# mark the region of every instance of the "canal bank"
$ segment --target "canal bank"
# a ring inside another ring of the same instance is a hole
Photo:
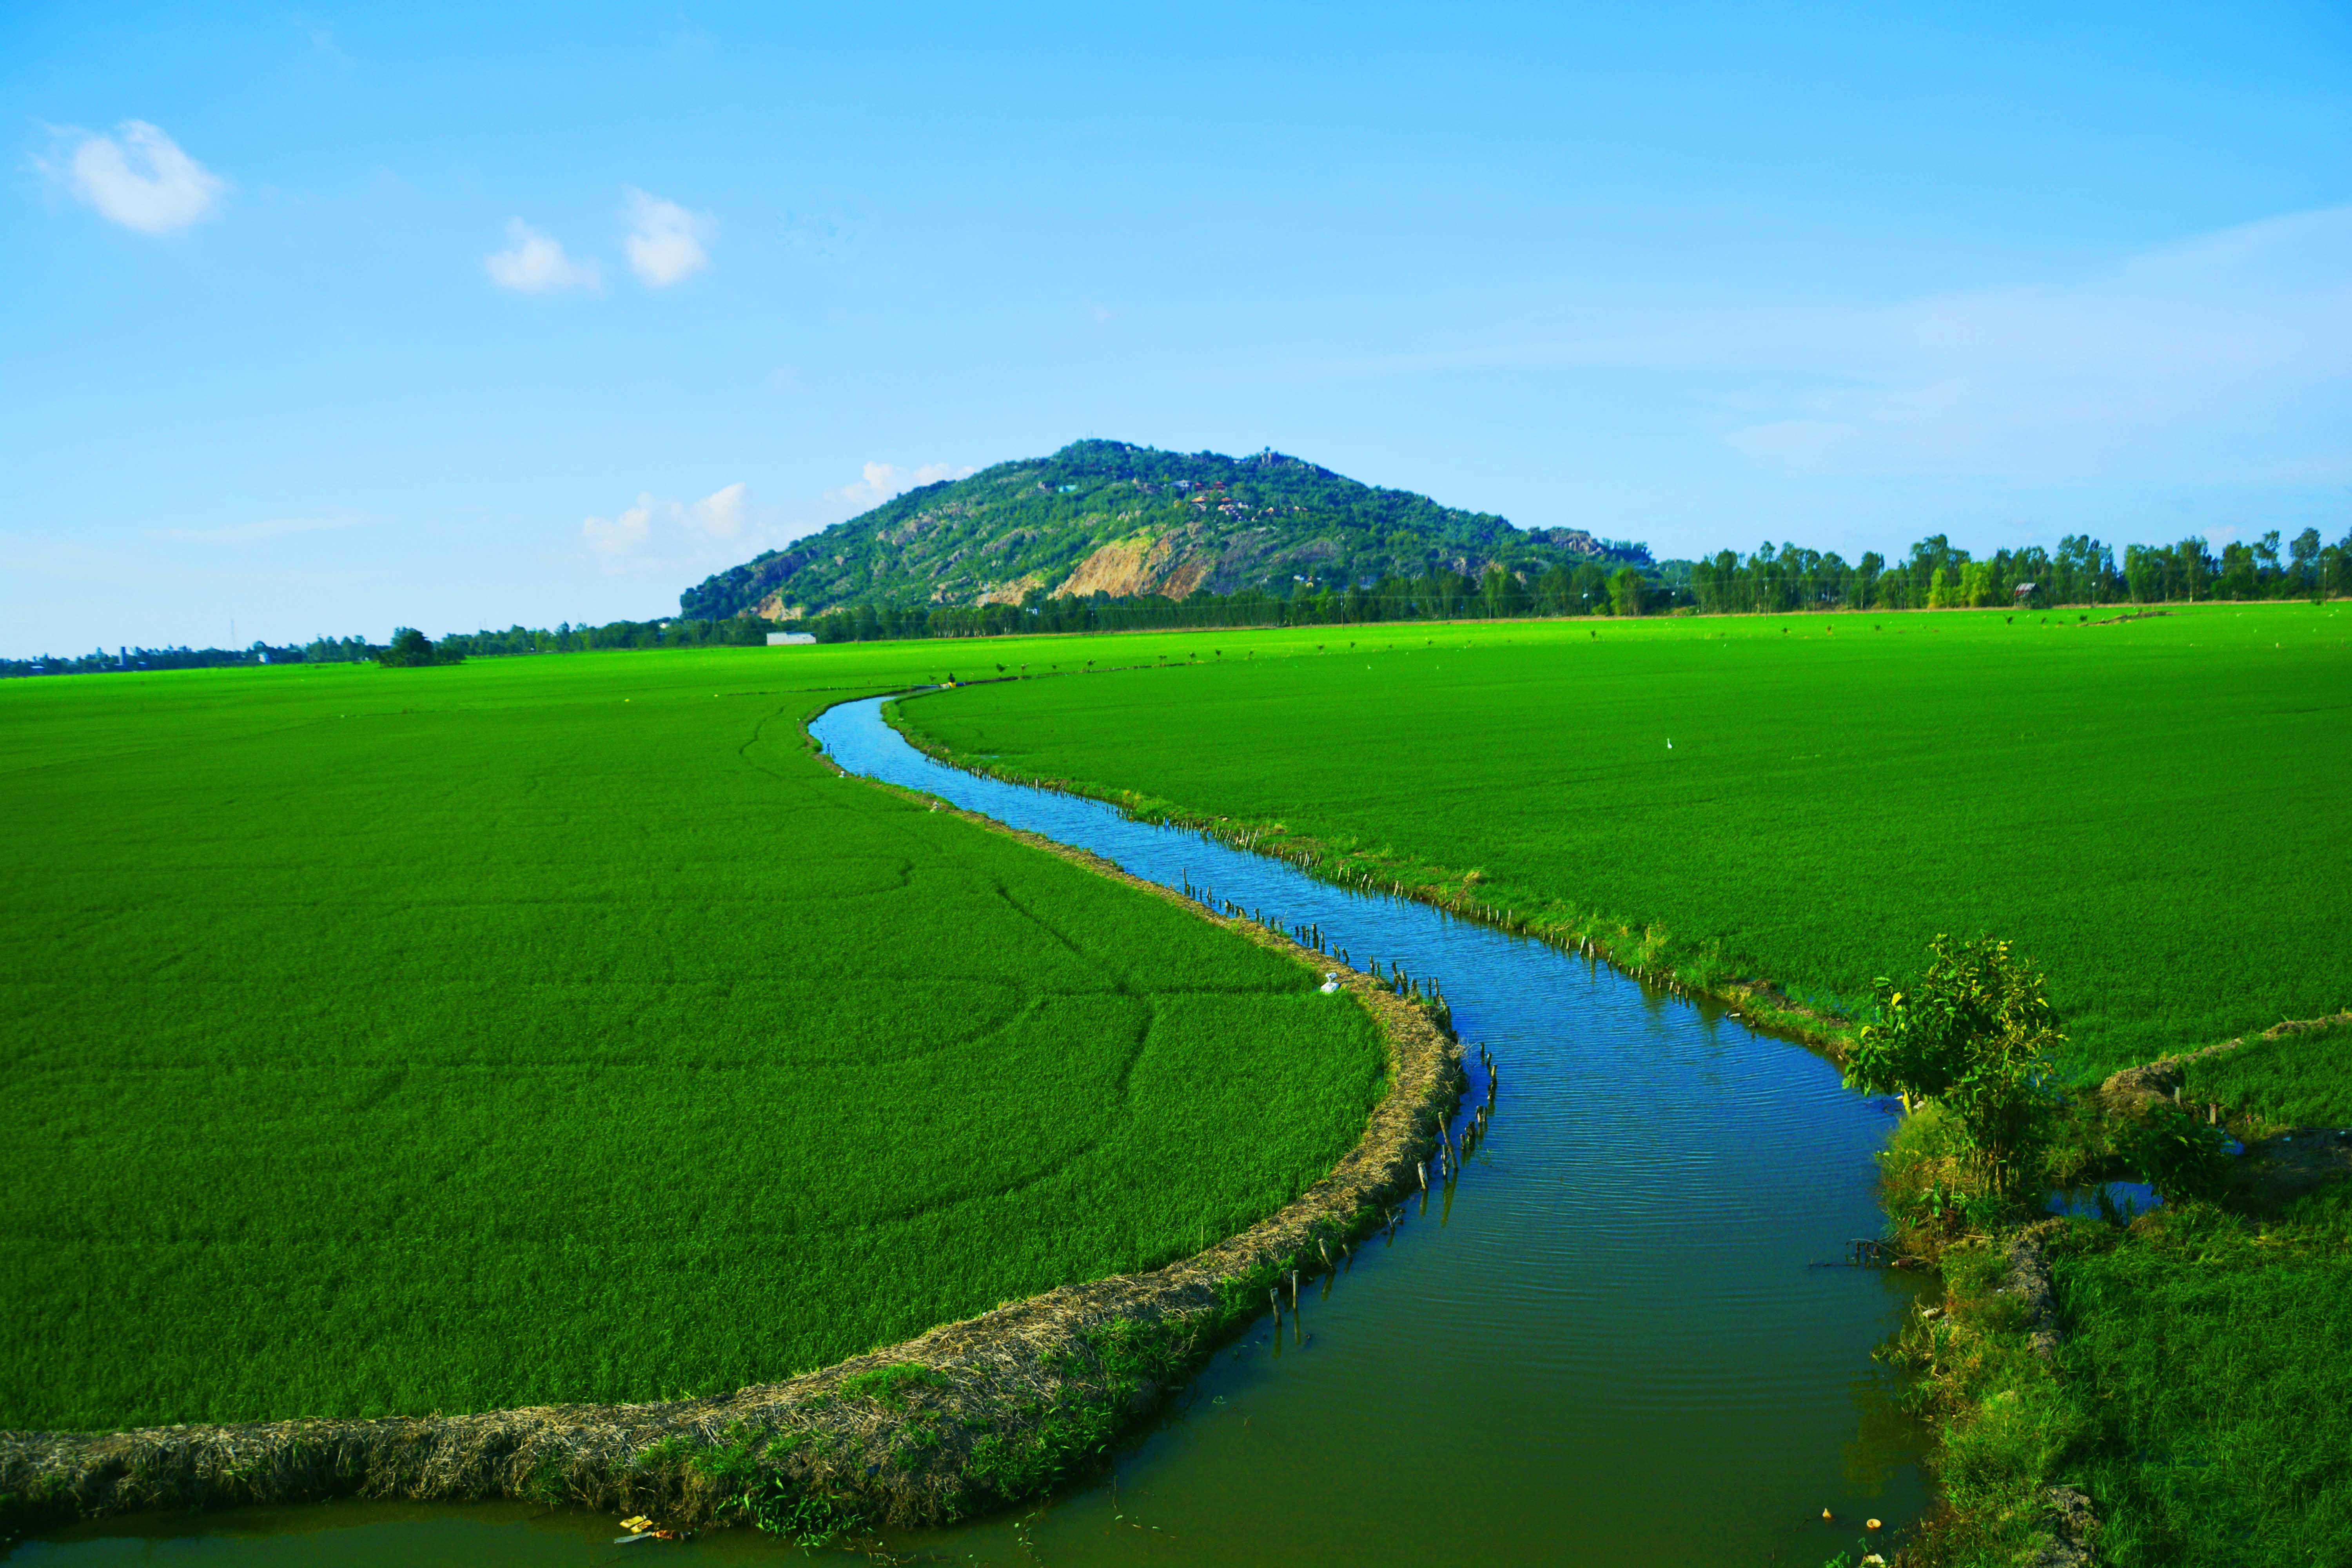
[[[1816,1561],[1855,1544],[1866,1516],[1899,1528],[1925,1501],[1915,1442],[1869,1352],[1905,1313],[1916,1280],[1841,1266],[1850,1239],[1879,1233],[1871,1158],[1892,1123],[1892,1106],[1849,1093],[1822,1058],[1584,959],[1409,901],[1350,892],[1195,836],[1125,821],[1107,807],[961,774],[919,757],[863,702],[834,710],[814,727],[836,763],[1107,857],[1139,875],[1323,931],[1360,967],[1376,962],[1442,983],[1462,1037],[1490,1048],[1500,1068],[1489,1135],[1457,1172],[1302,1292],[1301,1309],[1244,1332],[1087,1479],[1034,1510],[887,1541],[891,1549],[958,1560],[1086,1562],[1565,1561],[1654,1563]],[[364,1561],[399,1563],[423,1524],[372,1519],[349,1527]],[[129,1537],[98,1531],[34,1546],[63,1561]]]

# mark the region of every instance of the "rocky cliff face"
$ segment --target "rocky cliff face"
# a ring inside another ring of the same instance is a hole
[[[863,604],[896,606],[1019,602],[1026,594],[1185,596],[1203,589],[1225,595],[1247,588],[1280,595],[1423,575],[1439,566],[1475,578],[1493,562],[1530,574],[1582,559],[1647,562],[1644,548],[1598,540],[1581,529],[1518,530],[1500,517],[1444,507],[1423,496],[1363,485],[1302,460],[1268,451],[1238,460],[1215,454],[1175,454],[1109,441],[1084,441],[1044,459],[1000,465],[965,479],[922,488],[801,542],[708,579],[680,596],[686,615],[719,617],[747,611],[786,620]]]

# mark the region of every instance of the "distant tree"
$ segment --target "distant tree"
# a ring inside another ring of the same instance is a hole
[[[1640,572],[1630,566],[1623,566],[1609,578],[1609,592],[1612,614],[1622,616],[1638,616],[1643,613],[1643,584]]]
[[[464,654],[460,648],[438,649],[419,629],[403,626],[395,629],[391,644],[376,658],[384,667],[421,667],[462,661]]]
[[[2242,600],[2260,597],[2259,562],[2255,548],[2242,542],[2231,542],[2224,545],[2214,591],[2218,596]]]
[[[1576,605],[1575,614],[1585,615],[1603,613],[1607,610],[1608,574],[1597,562],[1588,560],[1579,563],[1573,574],[1573,585]]]
[[[1853,587],[1848,601],[1851,607],[1858,609],[1874,606],[1878,602],[1878,582],[1885,564],[1884,557],[1875,552],[1865,552],[1855,568]]]
[[[2175,547],[2174,553],[2180,582],[2187,598],[2192,602],[2210,596],[2209,586],[2215,574],[2215,563],[2210,552],[2207,541],[2200,537],[2192,536],[2182,541]]]
[[[1907,1108],[1922,1102],[1938,1104],[1956,1120],[1983,1180],[1992,1191],[2014,1195],[2034,1180],[2054,1103],[2045,1060],[2049,1048],[2061,1041],[2039,968],[2011,952],[2011,943],[1987,936],[1959,942],[1939,933],[1930,944],[1930,961],[1924,973],[1909,982],[1876,981],[1879,1018],[1861,1028],[1845,1061],[1846,1081],[1868,1092],[1900,1092]]]
[[[1491,618],[1507,618],[1525,614],[1528,607],[1528,595],[1524,585],[1514,573],[1497,563],[1488,567],[1482,586],[1485,613]]]
[[[2292,574],[2300,586],[2307,590],[2316,583],[2318,573],[2318,560],[2322,547],[2321,536],[2315,528],[2306,528],[2293,540],[2289,546]]]

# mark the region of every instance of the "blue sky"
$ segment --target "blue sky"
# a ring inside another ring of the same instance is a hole
[[[1098,435],[1185,449],[1279,449],[1532,526],[1577,525],[1678,554],[1789,539],[1854,553],[1945,531],[1968,546],[2352,528],[2352,11],[2338,4],[2232,6],[1063,8],[73,6],[20,2],[0,10],[0,125],[13,141],[0,269],[0,653],[366,633],[663,615],[687,583],[913,483]]]

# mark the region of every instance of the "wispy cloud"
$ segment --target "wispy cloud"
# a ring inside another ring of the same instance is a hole
[[[338,66],[347,68],[352,63],[350,56],[341,47],[335,29],[331,24],[297,13],[288,16],[289,26],[309,42],[315,53]]]
[[[682,521],[689,531],[712,541],[731,541],[742,537],[751,519],[747,485],[739,481],[709,495],[686,510]]]
[[[268,519],[210,528],[163,526],[141,529],[142,538],[229,547],[247,547],[278,539],[308,533],[349,529],[359,525],[360,518],[325,517]]]
[[[2267,218],[2130,256],[2070,279],[1958,291],[1892,302],[1612,305],[1608,331],[1551,334],[1328,362],[1319,368],[1346,376],[1517,366],[1670,373],[1710,388],[1719,417],[1699,432],[1756,465],[1794,475],[1971,476],[2072,483],[2352,484],[2352,205]]]
[[[185,229],[214,211],[231,184],[186,154],[166,132],[148,122],[131,119],[118,125],[114,134],[68,132],[79,137],[61,167],[40,162],[44,171],[65,184],[74,196],[112,222],[142,233],[161,236]]]
[[[574,262],[555,239],[516,217],[509,222],[509,247],[485,257],[485,268],[491,279],[501,288],[526,293],[553,292],[577,289],[601,293],[601,271],[595,261]]]
[[[643,556],[651,540],[656,503],[649,494],[640,494],[635,506],[622,510],[610,520],[592,515],[584,519],[581,526],[581,538],[591,552],[604,560],[611,570],[621,570]]]
[[[626,205],[625,214],[630,226],[624,243],[630,268],[646,287],[659,289],[672,286],[709,268],[709,259],[706,243],[716,230],[715,221],[707,215],[693,214],[676,203],[657,198],[634,187],[625,187]]]
[[[746,484],[738,481],[689,504],[658,499],[642,492],[634,504],[610,518],[591,516],[583,520],[579,538],[589,553],[609,574],[639,574],[682,569],[760,549],[761,521]]]
[[[2334,483],[2352,479],[2352,444],[2341,436],[2352,413],[2352,205],[2268,220],[2148,252],[2079,281],[1948,294],[1885,307],[1796,313],[1766,331],[1796,372],[1790,390],[1757,400],[1778,416],[1737,425],[1725,438],[1747,458],[1790,471],[1819,473],[1996,473],[2053,478],[2108,476]]]
[[[932,462],[905,469],[887,463],[869,462],[856,481],[782,507],[756,503],[745,483],[733,483],[690,503],[639,493],[633,504],[611,515],[583,518],[577,534],[579,547],[606,574],[686,574],[724,568],[864,511],[918,485],[965,477],[974,471],[971,467]]]

